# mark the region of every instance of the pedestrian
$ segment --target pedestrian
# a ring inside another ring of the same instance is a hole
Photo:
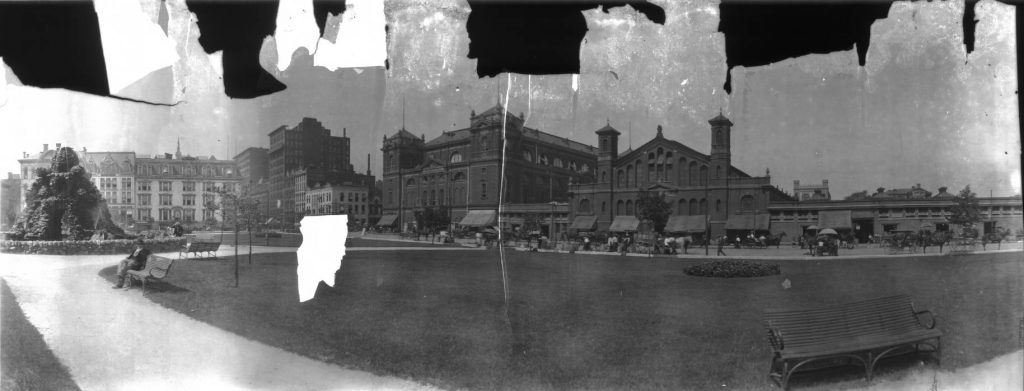
[[[762,248],[766,248],[767,247],[766,242],[766,238],[762,233],[758,239],[759,243]]]
[[[688,235],[682,237],[683,248],[684,250],[684,254],[688,254],[688,249],[691,243],[692,238]]]
[[[726,255],[723,250],[726,242],[727,238],[724,234],[718,241],[718,248],[717,255],[720,256],[726,256]],[[738,237],[737,240],[739,240]]]
[[[116,285],[112,288],[122,288],[124,285],[124,281],[129,270],[140,270],[144,268],[148,259],[152,252],[145,247],[143,239],[140,238],[136,240],[136,248],[125,258],[119,262],[116,274],[118,281]]]
[[[584,236],[583,243],[584,241],[584,245],[583,247],[584,251],[590,251],[590,240],[589,236]]]

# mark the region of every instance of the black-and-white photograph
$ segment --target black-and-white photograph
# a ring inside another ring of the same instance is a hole
[[[217,0],[0,1],[0,172],[1,390],[1024,390],[1024,232],[1019,91],[1021,5],[1006,0],[759,2],[749,1]]]

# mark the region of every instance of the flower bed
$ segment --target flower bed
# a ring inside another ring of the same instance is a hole
[[[704,277],[731,278],[756,277],[775,275],[781,274],[781,269],[779,265],[775,264],[769,264],[745,261],[733,261],[717,261],[704,263],[685,268],[684,273],[695,276]]]
[[[133,240],[106,240],[102,241],[0,241],[0,253],[38,254],[83,255],[98,254],[128,254],[133,250],[135,245]],[[186,242],[186,237],[146,240],[145,246],[153,252],[163,252],[178,251]]]

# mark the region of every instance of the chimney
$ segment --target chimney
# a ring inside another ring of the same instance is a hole
[[[43,144],[43,152],[47,152],[48,150],[48,148],[49,144]]]
[[[62,144],[60,143],[56,143],[56,149],[60,150],[58,149],[60,149]]]
[[[371,163],[371,155],[369,154],[367,154],[367,174],[368,176],[371,175],[370,165]]]
[[[347,128],[343,128],[343,137],[347,137]]]

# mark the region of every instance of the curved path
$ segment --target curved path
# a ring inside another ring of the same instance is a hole
[[[300,390],[426,390],[432,388],[409,381],[380,376],[327,364],[249,340],[198,321],[156,304],[143,297],[138,289],[111,289],[108,281],[98,276],[99,270],[114,264],[119,256],[68,256],[0,254],[0,276],[6,280],[30,322],[39,329],[49,347],[68,368],[75,382],[84,390],[187,390],[277,389]],[[276,249],[263,248],[253,252],[272,252]],[[275,250],[295,252],[293,248]]]

